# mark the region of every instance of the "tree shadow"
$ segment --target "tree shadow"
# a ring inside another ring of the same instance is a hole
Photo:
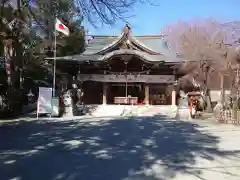
[[[77,180],[81,179],[88,180],[100,179],[125,180],[165,180],[173,178],[179,173],[191,175],[201,179],[202,168],[193,169],[192,166],[196,165],[196,156],[201,157],[207,160],[212,161],[215,157],[232,156],[240,152],[232,151],[222,151],[218,149],[219,138],[204,132],[198,131],[199,125],[191,122],[170,120],[162,116],[154,116],[152,117],[125,117],[106,120],[99,119],[86,121],[75,120],[69,121],[60,121],[42,120],[27,122],[23,121],[17,124],[10,123],[0,126],[0,138],[1,142],[0,147],[1,156],[0,161],[0,169],[1,179],[5,179],[18,178],[22,180],[58,180],[62,179],[67,180]]]

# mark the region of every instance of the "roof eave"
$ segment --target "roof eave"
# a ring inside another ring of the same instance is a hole
[[[126,34],[124,33],[122,33],[117,39],[110,44],[105,47],[99,51],[93,54],[99,54],[97,55],[102,54],[103,54],[109,51],[109,49],[113,48],[117,46],[119,44],[126,38]]]
[[[131,37],[131,41],[136,45],[140,47],[151,54],[157,55],[161,54],[157,52],[146,46],[145,44],[133,37]]]

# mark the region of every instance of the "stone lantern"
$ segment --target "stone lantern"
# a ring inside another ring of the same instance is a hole
[[[28,104],[30,104],[34,103],[35,99],[35,95],[32,93],[31,88],[28,94],[27,93],[28,100]]]

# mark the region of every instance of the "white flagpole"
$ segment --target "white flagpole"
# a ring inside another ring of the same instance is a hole
[[[56,43],[56,28],[54,24],[54,58],[53,67],[54,65],[53,74],[53,94],[54,98],[56,94],[55,90],[56,82],[56,48],[57,50]],[[55,19],[55,25],[56,23],[56,17]]]

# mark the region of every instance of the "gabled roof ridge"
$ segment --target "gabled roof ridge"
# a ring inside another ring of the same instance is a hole
[[[95,38],[116,38],[122,35],[120,34],[121,35],[116,36],[118,35],[87,35]]]
[[[103,52],[104,51],[105,51],[111,47],[115,46],[121,41],[125,38],[125,33],[122,33],[120,36],[116,37],[116,39],[111,43],[106,46],[98,52],[95,54],[99,54]]]
[[[164,38],[164,36],[160,34],[159,35],[157,34],[153,35],[137,35],[132,37],[139,37],[146,38],[144,37],[149,38],[149,37],[156,38],[154,37]]]
[[[132,35],[132,37],[135,37],[139,38],[137,37],[146,38],[157,38],[155,37],[160,38],[164,38],[164,36],[162,35]],[[121,35],[116,36],[118,35],[87,35],[95,38],[116,38],[122,35],[120,34]]]

